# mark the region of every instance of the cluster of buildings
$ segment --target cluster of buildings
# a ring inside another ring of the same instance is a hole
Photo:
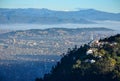
[[[110,45],[108,46],[113,47],[117,45],[117,43],[115,42],[109,43],[111,42],[101,42],[98,40],[96,40],[89,43],[90,48],[86,51],[86,53],[87,57],[89,55],[91,55],[96,58],[100,58],[99,59],[103,57],[105,53],[105,52],[102,48],[102,52],[100,52],[100,48],[101,48],[106,45]],[[94,59],[86,59],[85,62],[94,63],[97,61]],[[99,52],[98,53],[98,51],[99,51]]]

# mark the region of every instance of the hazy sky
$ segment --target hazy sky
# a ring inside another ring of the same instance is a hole
[[[81,10],[81,8],[86,9],[91,8],[104,11],[111,12],[119,12],[120,14],[120,0],[0,0],[0,8],[46,8],[54,10],[76,10],[80,8]]]

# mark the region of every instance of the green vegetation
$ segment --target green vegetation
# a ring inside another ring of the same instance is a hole
[[[119,35],[109,37],[99,41],[98,43],[97,41],[95,48],[94,45],[86,45],[82,46],[79,48],[76,47],[71,50],[71,49],[62,57],[61,61],[57,63],[57,65],[52,67],[51,73],[47,74],[42,78],[37,78],[36,81],[120,81],[120,34],[117,34]],[[87,55],[86,52],[88,51],[89,51]],[[90,44],[94,44],[96,43],[92,43]]]

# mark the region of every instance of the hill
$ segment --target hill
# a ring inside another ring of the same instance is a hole
[[[75,11],[59,11],[44,9],[45,8],[41,9],[31,9],[33,8],[25,9],[11,9],[1,8],[0,11],[0,24],[22,23],[26,23],[30,24],[34,23],[41,24],[62,24],[69,23],[80,24],[78,23],[86,24],[97,23],[94,21],[101,21],[105,20],[114,21],[120,21],[120,13],[110,13],[96,10],[92,9],[83,10]]]
[[[37,78],[36,81],[120,81],[120,34],[117,34],[117,35],[109,37],[109,38],[102,39],[100,40],[92,41],[89,43],[84,45],[79,48],[78,49],[76,45],[74,49],[69,49],[67,53],[63,55],[61,61],[57,63],[57,65],[52,67],[51,73],[47,74],[42,78]]]
[[[113,30],[108,28],[100,27],[98,28],[73,28],[75,29],[69,28],[55,28],[41,29],[37,29],[23,30],[18,30],[5,33],[1,34],[0,37],[3,38],[8,38],[16,36],[15,37],[17,38],[21,36],[22,37],[27,37],[25,38],[29,37],[33,36],[31,37],[42,35],[48,35],[52,36],[52,35],[56,36],[61,35],[69,35],[73,34],[71,35],[75,34],[73,35],[78,34],[82,32],[95,32],[99,31],[97,32],[101,31],[105,32],[110,31],[108,32],[112,31],[111,32],[115,30]]]

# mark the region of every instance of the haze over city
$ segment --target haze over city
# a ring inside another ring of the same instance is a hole
[[[120,81],[120,0],[0,0],[0,81]]]

